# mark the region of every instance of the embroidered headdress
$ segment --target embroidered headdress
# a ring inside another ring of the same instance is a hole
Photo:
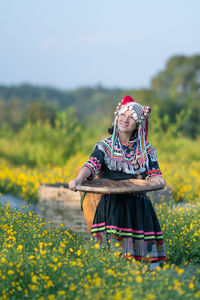
[[[146,151],[146,144],[148,132],[148,121],[149,115],[151,111],[150,107],[146,106],[142,106],[142,105],[134,101],[134,99],[130,96],[126,95],[126,96],[122,98],[122,101],[118,103],[118,105],[114,114],[115,116],[112,138],[112,143],[111,150],[113,155],[114,153],[114,147],[116,139],[118,135],[118,133],[117,120],[119,116],[129,110],[133,113],[133,118],[137,123],[137,140],[138,138],[136,153],[140,155],[142,160],[148,164],[148,159]]]

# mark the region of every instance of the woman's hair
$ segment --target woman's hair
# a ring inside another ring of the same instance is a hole
[[[130,140],[133,140],[137,138],[138,134],[138,128],[134,129],[131,135]],[[113,131],[113,126],[110,128],[108,128],[108,133],[112,135]]]

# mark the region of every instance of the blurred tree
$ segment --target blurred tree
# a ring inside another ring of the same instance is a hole
[[[49,104],[46,104],[39,101],[35,101],[27,104],[26,115],[26,120],[33,122],[35,122],[39,120],[41,121],[45,121],[48,120],[53,124],[54,121],[56,116],[56,111],[54,107]]]
[[[24,121],[24,109],[23,105],[21,101],[17,99],[12,99],[7,105],[7,121],[11,126],[12,127],[16,129],[20,128]]]
[[[160,72],[153,78],[152,83],[152,87],[155,92],[163,99],[167,99],[169,98],[175,100],[179,103],[183,103],[185,101],[189,94],[193,93],[194,94],[200,94],[200,55],[190,57],[182,56],[175,56],[168,60],[165,70]]]
[[[185,122],[183,123],[181,128],[184,135],[190,136],[193,138],[200,136],[200,94],[197,95],[196,93],[193,93],[189,94],[184,104],[183,109],[186,115],[187,113],[189,116]]]
[[[0,99],[0,126],[2,126],[5,122],[9,121],[7,119],[7,109],[6,105],[4,101]]]
[[[194,138],[200,134],[199,128],[200,118],[200,55],[196,55],[191,57],[181,56],[175,56],[168,60],[165,70],[161,71],[153,78],[152,83],[152,89],[161,100],[162,98],[162,103],[160,112],[160,116],[163,117],[167,113],[170,117],[170,122],[178,122],[178,128],[183,134]],[[177,115],[180,117],[177,120]]]
[[[152,107],[152,116],[156,112],[154,119],[156,129],[162,126],[162,130],[168,130],[168,125],[174,124],[178,121],[178,126],[173,127],[184,134],[196,138],[200,133],[200,55],[190,57],[182,56],[175,56],[169,59],[164,70],[156,75],[152,81],[152,89],[131,89],[127,90],[117,89],[108,89],[99,84],[94,88],[84,87],[71,91],[64,91],[53,88],[33,86],[29,84],[25,84],[10,87],[0,86],[0,126],[6,122],[11,126],[17,129],[29,120],[33,123],[41,119],[42,125],[45,120],[50,120],[51,125],[55,126],[56,113],[61,110],[66,112],[70,106],[74,106],[74,114],[78,120],[85,125],[88,131],[91,126],[97,125],[99,129],[96,129],[100,135],[104,132],[106,128],[111,126],[113,121],[113,113],[117,105],[121,100],[124,95],[129,94],[134,98],[136,102]],[[70,120],[69,124],[72,124],[72,116],[67,115]],[[156,120],[160,119],[161,125]],[[159,110],[155,107],[158,106]]]

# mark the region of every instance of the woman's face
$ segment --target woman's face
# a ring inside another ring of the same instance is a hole
[[[136,120],[133,119],[133,113],[129,110],[124,113],[119,115],[118,120],[118,125],[119,131],[123,133],[132,134],[133,130],[136,129],[137,125]]]

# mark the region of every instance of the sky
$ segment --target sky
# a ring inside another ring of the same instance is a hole
[[[83,0],[56,0],[14,0],[1,0],[0,5],[0,85],[9,85],[27,83],[38,85],[50,86],[67,90],[88,86],[93,87],[98,84],[108,88],[149,88],[152,79],[159,71],[163,70],[168,59],[175,55],[184,55],[189,56],[200,54],[200,0],[170,0],[166,1],[154,0],[142,0],[138,1],[132,0]]]

